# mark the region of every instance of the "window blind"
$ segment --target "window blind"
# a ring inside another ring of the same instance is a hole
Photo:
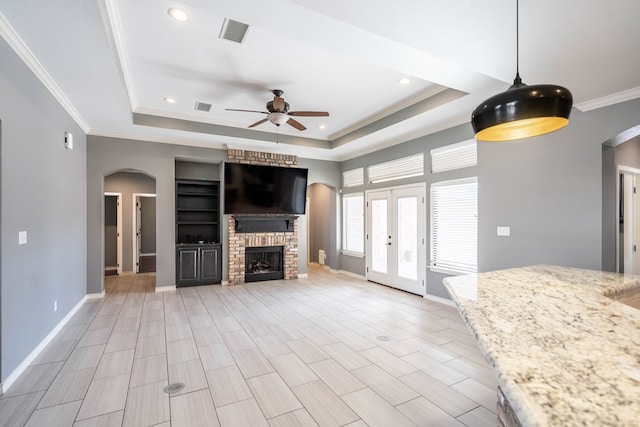
[[[441,182],[431,184],[431,267],[464,272],[477,272],[477,194],[478,188],[477,177]]]
[[[369,166],[367,169],[369,182],[372,183],[381,182],[411,177],[424,175],[424,156],[423,152],[418,154],[401,158],[390,161]]]
[[[342,247],[343,251],[360,254],[364,253],[364,193],[348,194],[343,196],[343,243]]]
[[[345,188],[349,187],[360,186],[364,184],[364,168],[359,168],[343,172],[343,187]]]
[[[451,170],[459,169],[477,165],[477,144],[476,139],[453,144],[431,150],[431,165],[432,173],[436,173]]]

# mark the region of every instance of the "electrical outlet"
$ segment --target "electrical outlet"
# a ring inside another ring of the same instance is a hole
[[[510,227],[508,226],[498,226],[497,229],[497,236],[501,236],[506,237],[510,236]]]
[[[57,306],[57,300],[55,300],[54,303],[54,312],[56,312],[58,307]]]
[[[20,231],[18,237],[18,243],[19,245],[23,245],[27,243],[27,231]]]

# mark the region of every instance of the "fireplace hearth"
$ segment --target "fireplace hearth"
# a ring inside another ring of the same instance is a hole
[[[271,246],[267,247],[245,247],[245,282],[251,282],[284,279],[283,258],[284,248],[281,246]]]

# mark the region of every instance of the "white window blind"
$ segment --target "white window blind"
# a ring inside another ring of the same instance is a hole
[[[464,272],[477,272],[477,196],[478,188],[477,177],[456,180],[439,182],[431,185],[431,268],[436,269],[450,270]]]
[[[381,182],[411,177],[424,175],[424,156],[423,152],[418,154],[401,158],[390,161],[369,166],[367,169],[369,182],[372,183]]]
[[[364,169],[362,168],[355,169],[343,172],[343,187],[345,188],[349,187],[360,186],[364,184]]]
[[[465,141],[458,143],[449,145],[431,150],[432,173],[436,173],[444,171],[459,169],[477,165],[477,143],[475,139],[473,140]]]
[[[358,254],[364,254],[364,193],[355,193],[353,194],[347,194],[343,196],[343,242],[342,249],[346,252]]]

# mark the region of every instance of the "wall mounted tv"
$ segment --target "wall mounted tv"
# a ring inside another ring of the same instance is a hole
[[[251,215],[272,214],[305,214],[307,181],[308,173],[307,169],[233,163],[225,163],[224,170],[224,214],[247,214]]]

